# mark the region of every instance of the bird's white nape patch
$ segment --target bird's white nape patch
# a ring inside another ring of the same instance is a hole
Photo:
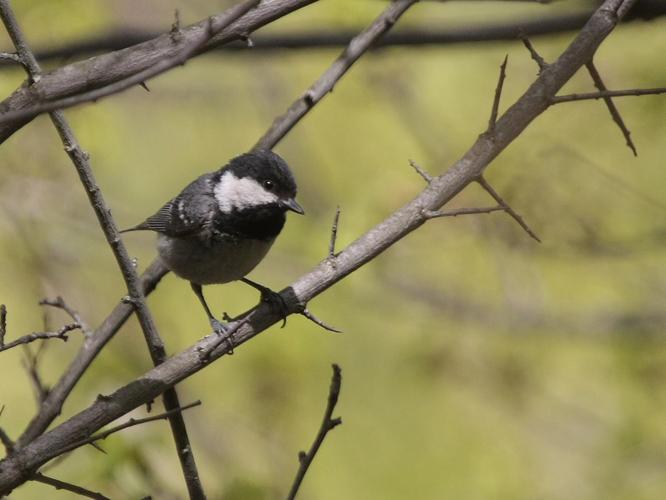
[[[238,178],[232,172],[225,172],[214,189],[214,194],[220,209],[223,213],[228,213],[234,210],[242,210],[246,208],[273,203],[278,201],[278,197],[273,193],[266,190],[254,179],[247,177]]]

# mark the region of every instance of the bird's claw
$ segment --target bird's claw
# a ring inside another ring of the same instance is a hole
[[[212,317],[209,320],[212,329],[215,334],[222,335],[228,332],[228,326],[227,326],[216,319]]]
[[[280,315],[282,319],[282,323],[281,328],[285,328],[288,314],[288,308],[286,302],[280,294],[269,289],[265,288],[266,289],[261,290],[261,300],[266,303],[276,312]]]

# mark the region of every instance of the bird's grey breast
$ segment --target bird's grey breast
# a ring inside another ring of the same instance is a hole
[[[240,279],[249,273],[265,256],[274,242],[274,238],[266,240],[241,238],[236,237],[222,233],[217,233],[209,236],[205,242],[199,237],[172,237],[159,233],[157,246],[161,259],[169,269],[179,276],[192,282],[203,285],[228,282]]]

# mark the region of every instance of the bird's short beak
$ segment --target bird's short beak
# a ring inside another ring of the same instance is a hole
[[[285,200],[282,201],[282,205],[286,208],[294,212],[302,215],[305,213],[302,207],[292,198]]]

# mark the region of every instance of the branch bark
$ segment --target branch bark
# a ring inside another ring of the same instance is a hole
[[[466,186],[480,177],[488,164],[520,134],[532,121],[549,107],[553,97],[581,66],[591,59],[600,44],[617,24],[622,16],[635,0],[605,0],[578,35],[557,60],[545,68],[523,95],[497,121],[493,137],[483,133],[465,154],[453,166],[433,180],[418,196],[352,243],[332,259],[327,258],[322,263],[281,292],[289,311],[293,313],[302,311],[307,302],[380,254],[390,246],[425,223],[424,210],[437,210]],[[139,406],[153,399],[170,387],[203,368],[226,353],[224,346],[212,352],[208,351],[219,339],[214,335],[203,339],[107,397],[99,399],[89,407],[33,441],[0,462],[0,493],[6,494],[30,478],[37,468],[60,453],[70,443],[88,437],[101,427]],[[282,318],[266,304],[262,304],[249,312],[247,318],[234,334],[236,346],[242,344]]]

